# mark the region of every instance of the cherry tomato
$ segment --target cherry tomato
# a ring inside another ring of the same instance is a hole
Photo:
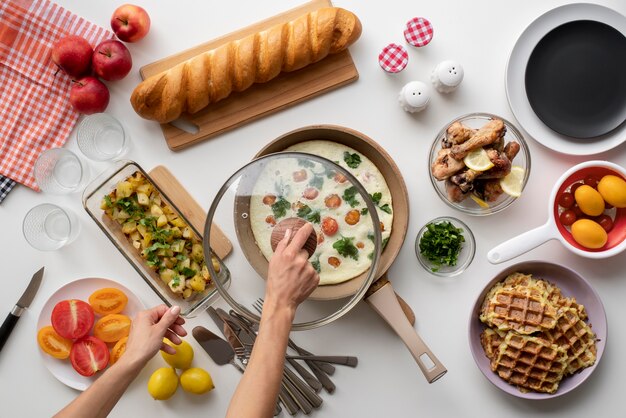
[[[127,305],[128,299],[126,295],[121,290],[114,288],[102,288],[91,294],[89,298],[89,303],[95,312],[101,315],[114,314],[122,312]]]
[[[275,226],[276,225],[276,221],[274,217],[275,216],[270,215],[265,218],[265,222],[271,225],[271,226]]]
[[[562,207],[568,209],[569,209],[574,205],[575,201],[573,194],[568,192],[563,192],[565,193],[561,194],[558,200],[558,204]]]
[[[123,338],[119,340],[111,350],[110,357],[110,364],[112,365],[119,360],[119,359],[124,353],[126,349],[126,344],[128,340],[128,337],[123,337]]]
[[[340,259],[339,259],[336,257],[332,256],[328,258],[328,263],[335,268],[339,267],[341,263]]]
[[[360,249],[363,249],[364,247],[364,243],[360,241],[358,243],[357,241],[356,247]]]
[[[301,169],[301,170],[296,171],[292,174],[294,182],[301,182],[307,179],[308,175],[306,170],[305,169]]]
[[[80,300],[72,299],[58,302],[53,309],[51,316],[51,322],[54,329],[59,335],[65,338],[72,339],[80,338],[88,334],[94,323],[94,312],[91,306],[85,302]]]
[[[343,183],[347,181],[347,177],[341,173],[336,173],[334,176],[334,180],[338,183]]]
[[[69,357],[72,345],[72,341],[69,339],[61,337],[54,329],[52,326],[45,326],[38,331],[37,338],[38,343],[41,349],[46,353],[57,359],[65,359]]]
[[[580,219],[585,218],[586,216],[578,206],[579,205],[574,205],[574,206],[572,209],[574,212],[577,218]]]
[[[324,242],[325,238],[324,239],[324,235],[321,230],[320,233],[317,234],[317,244],[319,245]]]
[[[332,236],[337,233],[338,229],[338,224],[336,220],[330,217],[325,217],[322,221],[322,225],[321,227],[324,234],[328,236]]]
[[[610,232],[612,230],[613,226],[613,221],[610,216],[606,215],[601,215],[594,219],[606,232]]]
[[[560,214],[559,219],[562,225],[567,226],[569,226],[573,224],[578,218],[574,210],[569,209],[564,211]]]
[[[99,319],[94,326],[94,336],[103,341],[109,343],[116,342],[129,335],[131,324],[131,320],[128,316],[119,314],[109,314]]]
[[[80,375],[88,377],[94,375],[97,371],[102,370],[107,366],[110,356],[108,348],[104,342],[93,336],[88,336],[74,342],[70,351],[70,360],[73,367]]]
[[[380,227],[380,231],[382,232],[385,231],[385,226],[383,222],[381,222],[379,223]]]
[[[592,175],[587,175],[584,180],[584,184],[588,185],[596,189],[599,182],[599,180],[596,176]]]
[[[319,189],[318,191],[317,189],[312,187],[309,187],[305,189],[302,196],[306,199],[311,200],[313,200],[318,197],[319,193]]]
[[[324,201],[327,208],[336,208],[340,206],[342,201],[340,197],[336,194],[332,194],[328,196],[327,196]]]
[[[577,189],[584,184],[582,183],[578,182],[573,184],[570,186],[570,193],[573,194],[575,193],[576,189]]]
[[[277,198],[275,195],[269,194],[264,196],[262,201],[263,201],[264,204],[270,206],[274,204]]]
[[[348,212],[345,217],[345,222],[349,225],[355,225],[359,222],[360,218],[360,211],[355,209]]]

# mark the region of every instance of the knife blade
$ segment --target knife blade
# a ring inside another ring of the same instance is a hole
[[[23,313],[30,305],[36,294],[40,286],[45,268],[43,267],[33,275],[27,287],[5,320],[0,328],[0,351],[2,349],[20,317]]]

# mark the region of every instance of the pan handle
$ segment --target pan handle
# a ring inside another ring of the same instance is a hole
[[[526,232],[518,236],[512,238],[504,242],[490,250],[487,255],[488,260],[493,264],[498,264],[509,260],[525,253],[550,240],[556,238],[553,224],[549,221],[544,225]]]
[[[387,283],[365,300],[391,327],[402,340],[409,350],[429,383],[432,383],[444,375],[448,371],[431,351],[410,324],[399,304],[394,291],[390,283]]]

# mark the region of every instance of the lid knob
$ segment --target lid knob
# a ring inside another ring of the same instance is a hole
[[[279,222],[274,228],[271,235],[271,245],[272,251],[275,251],[278,244],[283,238],[288,229],[292,229],[292,233],[289,241],[291,241],[297,232],[308,222],[300,218],[294,217],[290,218],[287,218]],[[308,252],[309,258],[313,255],[317,246],[317,235],[314,229],[313,229],[303,247]]]

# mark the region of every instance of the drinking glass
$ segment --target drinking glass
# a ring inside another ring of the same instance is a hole
[[[117,119],[110,115],[105,113],[100,113],[87,116],[82,120],[77,129],[77,140],[79,148],[84,155],[93,160],[100,161],[104,161],[111,160],[120,156],[127,150],[128,144],[128,136],[123,126]]]
[[[25,238],[30,245],[36,249],[43,251],[49,251],[56,250],[70,243],[77,237],[80,230],[80,225],[76,215],[71,211],[49,203],[45,203],[34,207],[25,215],[23,222],[23,233]]]
[[[42,191],[52,194],[66,194],[81,191],[89,180],[87,168],[75,153],[63,148],[53,148],[41,153],[34,165],[34,176],[37,183]]]

